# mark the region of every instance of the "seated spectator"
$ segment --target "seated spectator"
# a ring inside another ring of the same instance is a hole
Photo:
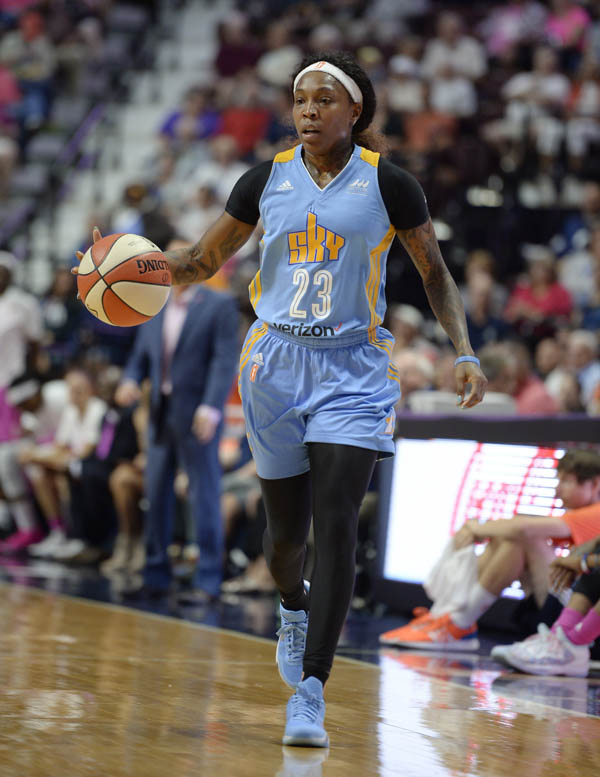
[[[454,351],[449,350],[442,353],[436,360],[434,364],[434,390],[456,394],[456,373],[454,363],[456,359],[456,355]],[[489,383],[489,375],[487,371],[485,373]]]
[[[592,258],[592,277],[591,288],[585,305],[582,306],[581,313],[581,328],[589,330],[596,331],[600,329],[600,226],[592,231],[590,238],[590,254]]]
[[[234,138],[225,134],[213,138],[210,142],[211,159],[197,169],[191,177],[187,179],[183,185],[185,199],[189,202],[193,200],[197,194],[198,189],[203,186],[208,186],[215,189],[219,202],[226,203],[230,192],[236,182],[249,168],[247,164],[241,161],[239,148]]]
[[[49,378],[63,375],[68,363],[72,362],[76,356],[79,347],[80,325],[85,313],[85,309],[77,298],[77,293],[75,277],[68,267],[58,267],[55,271],[54,276],[50,289],[42,299],[41,303],[44,329],[43,352],[47,365],[47,373]]]
[[[17,259],[13,254],[0,250],[0,341],[2,345],[2,358],[0,362],[0,443],[16,439],[20,436],[20,428],[17,410],[5,399],[6,390],[13,380],[24,373],[35,361],[43,334],[41,314],[39,303],[35,297],[19,288],[12,280],[17,268]]]
[[[282,87],[286,89],[286,95],[289,88],[290,77],[298,63],[302,58],[302,50],[293,43],[291,30],[288,21],[274,20],[268,26],[265,33],[266,50],[257,61],[256,70],[261,81],[273,87]]]
[[[544,31],[548,41],[561,53],[563,67],[569,71],[574,70],[579,62],[580,56],[583,49],[586,31],[591,22],[590,17],[581,5],[573,0],[550,0],[550,12],[546,20]]]
[[[424,82],[420,75],[418,62],[406,56],[396,55],[389,62],[389,75],[386,85],[387,104],[390,109],[401,114],[412,113],[420,113],[426,109],[426,90]]]
[[[559,256],[583,249],[591,243],[591,232],[600,226],[600,182],[593,180],[584,180],[581,195],[581,203],[578,210],[566,217],[559,233],[552,239],[552,243]]]
[[[120,496],[123,490],[124,469],[132,466],[139,453],[138,435],[133,419],[133,408],[121,408],[116,405],[115,393],[122,371],[117,367],[106,367],[98,377],[98,393],[106,403],[106,410],[101,421],[98,442],[86,456],[72,460],[69,465],[68,476],[70,504],[69,540],[53,551],[51,557],[57,560],[82,564],[94,564],[106,555],[106,548],[112,541],[117,523],[115,509],[123,506],[113,501],[115,479],[120,480]],[[131,523],[138,545],[136,557],[143,556],[143,543],[141,539],[141,521],[130,520],[129,513],[123,521],[119,513],[119,528],[127,519],[128,527]],[[127,562],[131,557],[134,547],[130,547]],[[140,487],[138,501],[142,495]],[[122,467],[120,474],[115,473]]]
[[[394,354],[409,349],[416,351],[424,355],[433,363],[438,350],[423,334],[425,319],[423,315],[416,307],[406,304],[394,304],[389,307],[387,316],[389,329],[395,339]]]
[[[508,296],[506,287],[497,281],[497,263],[492,254],[488,251],[484,249],[475,249],[468,254],[465,264],[464,271],[464,283],[459,287],[465,308],[467,313],[469,309],[469,301],[467,292],[468,286],[473,277],[481,274],[490,277],[492,281],[491,302],[490,313],[496,318],[500,318],[505,307]]]
[[[236,76],[243,70],[256,64],[261,54],[261,50],[248,29],[248,20],[245,14],[238,11],[230,11],[225,19],[219,26],[219,45],[215,61],[215,67],[218,75],[224,78],[230,78]]]
[[[225,593],[245,594],[256,593],[272,593],[276,588],[264,556],[262,546],[262,538],[267,524],[261,498],[260,486],[254,460],[250,459],[241,467],[223,476],[221,483],[221,509],[224,523],[225,543],[228,556],[234,563],[239,559],[246,561],[244,572],[222,583],[221,590]]]
[[[553,157],[558,153],[564,133],[562,114],[567,102],[570,86],[569,81],[558,69],[558,58],[556,52],[548,46],[539,46],[534,50],[533,70],[520,72],[507,81],[502,90],[505,107],[504,117],[487,125],[484,129],[486,139],[505,153],[512,146],[520,147],[526,141],[528,134],[534,137],[538,153],[544,157]]]
[[[516,284],[509,298],[504,313],[504,318],[522,338],[526,339],[533,345],[543,337],[554,333],[559,325],[569,323],[573,307],[571,295],[557,280],[557,273],[555,260],[551,250],[541,247],[536,251],[530,250],[528,257],[527,276]]]
[[[470,341],[473,348],[476,352],[488,343],[503,340],[508,332],[508,325],[499,317],[495,316],[493,310],[494,304],[493,300],[494,282],[491,275],[482,272],[472,273],[468,277],[464,294],[466,317]]]
[[[46,34],[44,18],[38,10],[27,10],[19,18],[19,27],[17,31],[7,33],[0,42],[0,64],[9,68],[17,79],[22,96],[22,100],[18,110],[19,123],[21,130],[21,144],[25,144],[28,135],[39,128],[48,118],[51,99],[51,88],[55,67],[55,55],[54,46]]]
[[[590,647],[600,635],[600,537],[572,549],[569,555],[556,558],[550,565],[550,580],[555,594],[567,593],[569,588],[578,577],[565,607],[550,629],[544,624],[539,625],[538,632],[525,640],[508,646],[497,646],[492,649],[491,657],[522,672],[539,675],[561,675],[583,677],[588,675],[590,662]]]
[[[287,86],[273,90],[266,104],[271,115],[263,139],[258,141],[254,150],[254,154],[258,162],[270,160],[278,153],[289,147],[290,138],[294,135],[289,102],[289,92]]]
[[[429,41],[425,48],[422,64],[422,72],[425,78],[434,78],[441,69],[449,65],[455,73],[472,80],[477,80],[486,73],[487,67],[485,51],[481,45],[475,38],[464,34],[462,18],[456,13],[448,11],[439,14],[437,21],[437,36]]]
[[[394,354],[392,362],[396,367],[399,377],[402,395],[399,405],[401,407],[406,407],[409,396],[414,392],[432,388],[434,376],[434,369],[432,363],[425,355],[411,350],[405,349]]]
[[[548,517],[517,515],[508,520],[490,520],[480,523],[478,519],[469,519],[453,537],[451,556],[473,543],[486,542],[485,552],[472,561],[476,566],[476,584],[460,595],[461,581],[457,579],[457,591],[448,590],[442,599],[434,602],[432,608],[403,627],[382,634],[379,639],[383,644],[431,649],[452,647],[467,650],[478,650],[477,620],[515,579],[521,579],[527,589],[533,590],[537,604],[541,607],[546,598],[550,585],[549,571],[554,552],[547,540],[580,544],[598,536],[600,532],[600,454],[585,450],[568,451],[558,464],[556,493],[567,510],[561,517]]]
[[[576,173],[583,170],[585,160],[591,147],[600,143],[600,64],[593,61],[584,61],[579,68],[578,78],[572,86],[567,106],[566,143],[570,169]]]
[[[265,138],[272,115],[266,106],[263,96],[264,91],[254,72],[248,71],[243,75],[238,76],[235,81],[235,87],[231,92],[227,106],[223,109],[221,131],[224,136],[229,136],[235,140],[239,154],[243,158],[253,155],[254,147]]]
[[[515,342],[508,342],[504,346],[516,361],[516,385],[514,397],[517,404],[518,413],[525,415],[552,415],[558,411],[558,406],[538,376],[534,373],[531,357],[527,348],[523,343]]]
[[[527,46],[542,39],[547,10],[542,4],[533,0],[514,0],[510,2],[502,3],[493,8],[479,26],[479,32],[483,37],[489,54],[493,57],[502,57],[520,45]]]
[[[212,104],[210,90],[199,87],[192,87],[185,95],[182,107],[170,113],[164,121],[159,131],[162,140],[170,146],[178,150],[196,142],[212,136],[219,132],[221,120],[219,113]]]
[[[506,395],[514,398],[517,385],[517,361],[514,355],[503,344],[493,344],[478,351],[478,356],[483,365],[482,369],[488,380],[487,392],[493,392]]]
[[[222,212],[222,207],[219,203],[216,193],[215,188],[209,185],[203,185],[198,188],[196,196],[179,215],[174,217],[173,222],[176,229],[182,240],[192,242],[198,241],[198,236],[203,234],[209,226],[215,222]]]
[[[51,444],[57,431],[62,413],[67,403],[67,387],[63,380],[50,381],[43,384],[35,373],[25,373],[14,381],[8,389],[7,396],[12,406],[19,410],[20,415],[21,437],[15,441],[0,443],[0,499],[5,501],[17,529],[0,546],[0,553],[18,553],[41,541],[44,536],[32,498],[27,469],[22,463],[22,457],[33,447],[40,449]]]
[[[91,377],[84,371],[78,368],[71,368],[65,376],[69,394],[69,401],[62,413],[54,439],[48,446],[32,446],[20,454],[21,463],[25,465],[38,503],[50,530],[48,537],[40,543],[29,547],[29,553],[38,556],[50,556],[66,543],[66,515],[69,509],[65,503],[65,495],[68,491],[67,480],[69,471],[91,453],[99,441],[102,419],[106,411],[106,403],[95,395]]]
[[[429,81],[429,107],[436,112],[458,118],[467,118],[473,116],[477,110],[477,94],[471,79],[457,73],[449,63],[439,67],[435,74]]]
[[[534,362],[537,375],[544,381],[558,368],[562,365],[565,354],[565,350],[563,344],[555,337],[548,337],[543,339],[537,344],[534,355]],[[550,387],[546,383],[546,387],[550,390]]]
[[[583,232],[579,237],[587,243],[579,248],[572,247],[572,250],[562,256],[558,263],[558,280],[570,293],[574,303],[574,321],[582,320],[588,310],[593,307],[597,293],[596,284],[596,274],[597,264],[600,260],[600,225],[589,233]]]
[[[591,401],[600,382],[600,361],[598,357],[598,340],[595,333],[585,330],[577,330],[570,333],[567,340],[567,353],[566,358],[567,366],[573,370],[581,386],[582,400],[585,406]]]
[[[164,249],[174,235],[174,230],[150,189],[142,182],[127,184],[124,190],[121,202],[115,208],[110,219],[110,229],[114,232],[119,232],[143,235],[161,248]]]

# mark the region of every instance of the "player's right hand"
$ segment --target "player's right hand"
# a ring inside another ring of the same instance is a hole
[[[93,227],[92,233],[93,243],[98,242],[102,237],[101,233],[98,227]],[[76,251],[75,254],[78,261],[80,263],[84,255],[84,253],[80,251]],[[70,271],[74,274],[78,274],[78,267],[73,267]]]

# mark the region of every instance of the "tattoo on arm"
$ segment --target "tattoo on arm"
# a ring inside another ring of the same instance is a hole
[[[459,354],[473,354],[468,335],[464,309],[461,298],[455,283],[442,257],[431,220],[414,229],[399,231],[398,236],[421,275],[426,293],[431,307],[436,317],[448,335]]]
[[[216,251],[208,248],[204,245],[205,239],[203,238],[191,247],[165,252],[165,256],[169,264],[174,285],[179,285],[199,283],[213,276],[220,268],[248,238],[234,225],[218,245]]]

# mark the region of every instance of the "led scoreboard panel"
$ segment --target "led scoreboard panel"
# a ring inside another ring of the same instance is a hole
[[[508,519],[517,513],[535,516],[559,516],[564,512],[561,501],[555,497],[557,463],[564,453],[563,449],[512,444],[479,442],[455,439],[398,439],[396,443],[396,455],[393,460],[387,511],[382,576],[386,580],[421,584],[449,540],[467,519],[485,520]],[[517,597],[521,595],[520,587],[508,588],[505,594]]]

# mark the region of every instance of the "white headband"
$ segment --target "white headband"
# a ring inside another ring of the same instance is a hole
[[[293,89],[295,91],[298,83],[302,76],[309,72],[315,71],[328,73],[341,83],[345,88],[354,102],[362,105],[363,101],[363,95],[358,85],[354,80],[338,67],[326,61],[319,61],[308,66],[299,73],[294,80]]]

